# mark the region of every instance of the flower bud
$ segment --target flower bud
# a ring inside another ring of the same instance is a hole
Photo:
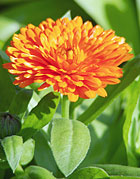
[[[4,113],[0,113],[0,139],[3,139],[4,137],[14,135],[18,133],[21,127],[21,124],[18,117],[14,115],[9,114],[11,113],[5,112]]]

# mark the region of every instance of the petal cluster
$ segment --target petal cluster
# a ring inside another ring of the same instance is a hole
[[[55,91],[62,93],[64,95],[68,95],[69,101],[77,101],[79,97],[84,98],[94,98],[97,94],[104,97],[108,95],[107,94],[104,88],[109,84],[116,84],[121,81],[117,78],[122,78],[122,69],[118,66],[122,63],[132,58],[134,55],[129,53],[131,50],[130,46],[126,43],[124,38],[116,36],[113,30],[108,30],[104,31],[99,25],[93,26],[91,22],[87,21],[84,24],[81,17],[75,17],[72,21],[67,18],[59,19],[55,21],[49,18],[44,21],[37,27],[31,24],[21,29],[19,34],[14,34],[10,47],[8,47],[6,52],[10,58],[11,62],[3,65],[8,71],[14,75],[16,75],[14,83],[22,88],[36,82],[41,84],[38,90],[42,90],[52,85]]]

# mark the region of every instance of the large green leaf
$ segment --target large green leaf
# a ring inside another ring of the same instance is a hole
[[[41,167],[37,166],[28,166],[30,167],[26,168],[25,172],[29,177],[31,179],[56,179],[52,174],[52,173],[45,169]]]
[[[78,170],[75,172],[69,177],[67,178],[70,179],[91,179],[89,178],[94,179],[103,179],[107,177],[108,179],[108,175],[103,169],[95,167],[86,167],[88,168],[83,168],[79,170]]]
[[[106,98],[98,97],[95,100],[90,106],[83,114],[78,117],[78,119],[86,124],[90,123],[92,121],[98,117],[110,103],[112,103],[115,98],[127,87],[129,86],[140,73],[140,56],[139,56],[137,57],[136,57],[131,61],[126,64],[123,69],[124,69],[124,74],[122,79],[121,77],[121,82],[119,84],[115,85],[109,86],[106,88],[108,95]]]
[[[8,74],[8,72],[4,69],[3,69],[2,65],[2,61],[0,58],[0,111],[7,111],[13,99],[16,94],[16,91]]]
[[[139,114],[136,110],[137,114],[135,113],[134,113],[136,105],[137,105],[139,99],[140,91],[139,93],[140,85],[140,80],[138,81],[134,81],[132,85],[129,87],[128,91],[127,99],[127,103],[125,107],[125,122],[123,128],[123,136],[127,152],[128,158],[128,164],[132,166],[138,166],[138,162],[134,153],[134,150],[136,149],[132,148],[136,146],[136,140],[134,143],[135,146],[133,146],[133,143],[131,141],[132,137],[134,142],[135,138],[135,137],[132,132],[132,125],[134,122],[135,118],[138,118],[138,114]],[[125,97],[126,95],[127,93],[125,93]],[[136,127],[134,130],[136,131]]]
[[[82,123],[78,121],[74,120],[62,119],[54,119],[52,126],[51,135],[51,148],[56,162],[59,168],[62,172],[66,176],[70,175],[78,166],[82,161],[85,157],[89,148],[90,144],[90,136],[88,128]]]
[[[103,26],[106,29],[111,28],[116,31],[116,33],[117,35],[125,37],[130,44],[132,45],[133,49],[137,55],[140,51],[139,49],[140,45],[140,36],[138,24],[137,19],[136,9],[133,1],[131,0],[97,0],[74,0],[99,24]]]
[[[125,166],[121,165],[105,164],[100,164],[96,165],[96,163],[94,166],[104,169],[109,175],[112,175],[121,176],[119,175],[124,176],[131,176],[140,177],[140,168]]]
[[[18,136],[9,136],[11,137],[7,137],[2,140],[1,141],[4,151],[6,155],[7,160],[10,166],[14,173],[18,165],[22,154],[23,148],[23,142],[22,137]]]
[[[37,164],[38,165],[45,168],[50,171],[53,172],[54,175],[58,177],[62,177],[62,175],[59,170],[54,159],[49,143],[48,139],[47,141],[46,133],[42,130],[41,130],[35,134],[34,138],[36,143],[35,150],[35,155],[34,157]]]
[[[20,134],[26,138],[27,138],[31,137],[34,133],[35,132],[43,127],[50,122],[55,112],[59,102],[60,98],[60,97],[59,93],[55,93],[51,92],[41,99],[37,106],[34,108],[32,110],[28,116],[25,120],[22,126],[21,132]]]
[[[29,139],[25,142],[24,142],[23,146],[23,150],[22,155],[20,161],[20,165],[26,165],[32,160],[34,156],[35,142],[33,139]]]
[[[12,101],[12,102],[9,108],[9,112],[12,114],[16,114],[17,115],[21,118],[23,117],[27,109],[28,104],[32,96],[33,92],[32,90],[24,89],[21,90],[17,93]]]

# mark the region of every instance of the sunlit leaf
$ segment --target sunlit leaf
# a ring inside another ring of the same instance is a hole
[[[22,154],[23,146],[23,142],[22,137],[18,136],[12,136],[4,138],[1,142],[5,153],[6,155],[7,160],[10,166],[14,173],[18,165]]]
[[[28,140],[24,142],[23,146],[23,150],[22,155],[20,160],[20,164],[22,165],[26,165],[33,159],[35,146],[35,141],[32,139],[28,139]]]
[[[25,120],[22,126],[21,132],[20,134],[26,138],[27,138],[31,137],[34,133],[35,132],[43,127],[50,122],[55,112],[59,102],[60,98],[60,97],[59,93],[53,93],[51,92],[41,99],[37,106],[34,108],[32,110],[29,114],[27,118]]]
[[[134,177],[132,176],[139,177],[140,177],[140,168],[125,166],[121,165],[107,164],[100,164],[96,165],[96,164],[93,166],[99,167],[105,170],[108,174],[112,176],[112,175],[121,176],[119,175],[124,176],[129,176]]]
[[[28,166],[30,167],[26,168],[25,172],[29,177],[31,179],[56,179],[52,174],[52,173],[45,169],[41,167],[37,166]]]
[[[70,179],[91,179],[89,178],[98,179],[103,179],[107,177],[108,178],[109,178],[108,174],[102,169],[101,168],[93,167],[86,167],[88,168],[83,168],[78,170],[75,172],[69,177],[67,178]]]
[[[78,121],[74,120],[62,119],[54,119],[52,126],[51,135],[51,148],[56,162],[59,168],[62,172],[66,176],[70,175],[78,166],[82,161],[85,157],[89,148],[90,144],[90,136],[88,128],[82,123]]]

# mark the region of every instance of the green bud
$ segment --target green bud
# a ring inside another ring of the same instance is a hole
[[[5,112],[4,113],[0,113],[0,139],[3,139],[5,137],[17,134],[19,131],[21,127],[21,125],[20,121],[18,117],[14,115],[9,114],[11,113]]]

